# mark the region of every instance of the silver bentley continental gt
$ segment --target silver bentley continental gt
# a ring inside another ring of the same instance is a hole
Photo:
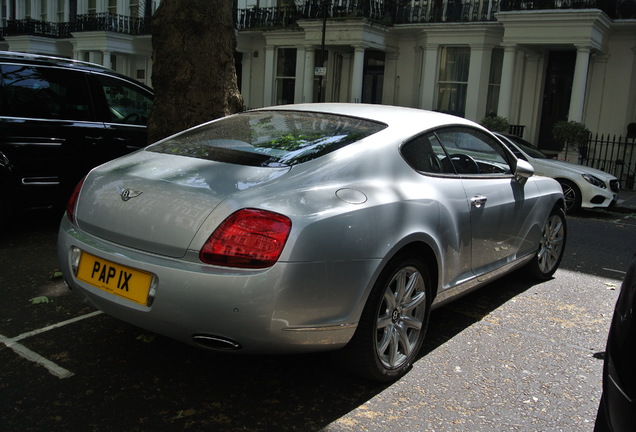
[[[497,138],[480,126],[462,118],[410,108],[357,104],[307,104],[256,109],[197,126],[92,170],[74,192],[60,226],[58,249],[60,264],[68,285],[94,306],[115,317],[151,331],[213,351],[245,353],[286,353],[330,350],[355,373],[381,382],[397,379],[409,370],[424,339],[431,309],[522,266],[529,278],[548,279],[557,271],[567,239],[563,192],[556,180],[533,175],[532,166],[514,156]]]

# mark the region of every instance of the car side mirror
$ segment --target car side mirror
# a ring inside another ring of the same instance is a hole
[[[515,172],[515,180],[522,185],[524,185],[529,177],[533,176],[535,172],[533,166],[525,160],[519,159],[517,161]]]

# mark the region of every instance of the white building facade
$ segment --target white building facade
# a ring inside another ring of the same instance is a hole
[[[583,122],[593,132],[626,135],[628,124],[636,122],[636,15],[631,0],[607,10],[590,7],[568,10],[566,1],[554,2],[552,9],[527,9],[532,2],[503,2],[480,0],[454,2],[450,0],[363,1],[327,0],[327,19],[325,24],[322,1],[289,1],[245,0],[249,7],[238,15],[238,51],[242,53],[241,90],[247,106],[257,107],[275,104],[322,101],[380,103],[443,111],[478,121],[492,113],[507,118],[528,141],[550,148],[552,124],[560,120]],[[325,62],[320,61],[324,46]]]
[[[152,55],[152,45],[148,27],[152,13],[156,10],[159,0],[1,0],[0,10],[2,15],[2,39],[0,39],[0,49],[21,52],[51,55],[98,63],[139,80],[147,85],[151,85]]]
[[[492,112],[507,119],[525,139],[549,150],[553,123],[562,119],[583,122],[592,132],[626,135],[628,125],[636,122],[636,0],[576,0],[537,0],[233,0],[237,33],[239,87],[247,107],[319,101],[380,103],[415,107],[452,113],[478,121]],[[151,85],[152,55],[149,21],[161,0],[0,0],[2,16],[0,49],[55,55],[97,62]]]

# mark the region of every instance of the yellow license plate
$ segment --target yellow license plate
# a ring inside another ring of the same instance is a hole
[[[132,301],[146,306],[148,302],[148,294],[151,286],[152,276],[150,273],[120,265],[107,260],[102,259],[86,252],[82,252],[77,275],[78,279],[100,289]]]

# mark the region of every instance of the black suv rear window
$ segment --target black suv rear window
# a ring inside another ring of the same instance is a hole
[[[182,133],[171,138],[148,147],[148,151],[185,156],[251,166],[282,166],[293,165],[311,160],[369,136],[385,128],[386,124],[348,116],[309,112],[287,111],[252,111],[221,119]]]

